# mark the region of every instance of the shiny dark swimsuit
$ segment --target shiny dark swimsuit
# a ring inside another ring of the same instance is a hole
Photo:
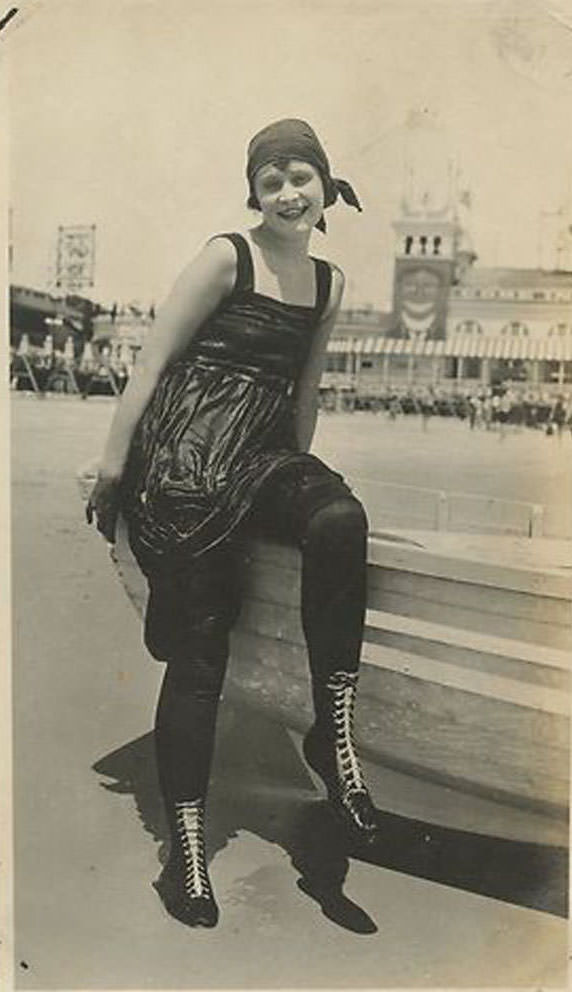
[[[308,739],[307,758],[325,780],[331,797],[346,814],[350,792],[354,806],[348,816],[353,825],[371,831],[371,810],[349,737],[339,745],[351,753],[345,781],[334,755],[336,712],[340,734],[349,736],[347,713],[353,703],[364,619],[367,524],[364,511],[343,480],[316,457],[297,449],[294,420],[296,386],[330,295],[330,264],[315,258],[316,298],[314,306],[290,305],[255,291],[252,259],[247,240],[238,234],[226,234],[237,250],[236,287],[196,333],[187,351],[165,370],[134,437],[123,482],[123,512],[127,521],[131,547],[148,580],[150,592],[145,625],[145,642],[153,657],[168,662],[157,711],[156,738],[159,774],[172,836],[172,855],[158,885],[170,913],[191,924],[214,925],[216,910],[206,871],[202,839],[192,861],[188,837],[201,837],[202,807],[207,790],[218,702],[228,660],[229,633],[240,612],[240,565],[244,540],[256,533],[297,545],[302,551],[302,621],[308,648],[316,722]]]
[[[343,479],[314,456],[298,450],[294,427],[294,400],[297,380],[305,364],[315,331],[330,295],[331,269],[327,262],[316,259],[316,299],[314,307],[287,304],[256,292],[249,245],[241,235],[228,235],[238,251],[236,287],[198,331],[186,352],[165,371],[135,435],[124,480],[124,512],[128,521],[131,547],[149,582],[151,593],[146,626],[146,643],[153,656],[165,661],[188,651],[194,634],[210,617],[227,626],[233,623],[240,607],[237,576],[239,544],[256,519],[265,516],[265,531],[272,529],[272,510],[276,511],[276,536],[290,540],[293,523],[278,519],[278,509],[286,516],[286,501],[292,517],[309,517],[335,499],[352,497]]]

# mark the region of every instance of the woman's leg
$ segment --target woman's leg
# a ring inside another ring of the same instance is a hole
[[[325,682],[334,671],[357,672],[359,665],[365,612],[368,520],[361,504],[353,495],[336,495],[327,503],[309,514],[304,521],[299,543],[302,551],[302,574],[301,617],[308,648],[310,668],[314,684]]]
[[[218,912],[207,870],[204,830],[205,809],[215,738],[217,712],[228,660],[229,632],[237,607],[236,585],[230,582],[236,563],[229,553],[195,566],[186,581],[182,575],[152,584],[153,604],[146,628],[147,642],[153,645],[156,656],[164,655],[167,665],[156,710],[155,739],[158,773],[170,835],[169,859],[156,885],[166,907],[171,914],[190,926],[214,926],[218,919]]]
[[[155,741],[161,790],[165,799],[186,801],[206,796],[214,745],[217,712],[226,666],[226,656],[221,643],[221,652],[218,657],[206,649],[203,657],[192,657],[167,664],[157,705],[155,723]]]
[[[164,676],[156,712],[155,741],[158,772],[170,837],[169,859],[156,885],[166,907],[173,916],[190,926],[215,926],[218,919],[218,911],[207,870],[204,820],[211,764],[214,749],[217,713],[227,663],[228,637],[226,633],[213,632],[205,637],[201,654],[169,662]]]
[[[258,500],[254,521],[256,529],[266,535],[297,544],[302,552],[301,618],[307,644],[316,720],[305,740],[304,751],[308,762],[323,778],[334,806],[358,836],[371,840],[377,827],[375,809],[365,785],[353,742],[353,710],[357,686],[365,611],[367,555],[367,520],[364,509],[340,478],[319,464],[308,472],[295,468],[282,471],[264,488]]]
[[[353,734],[354,707],[357,688],[365,611],[367,554],[367,519],[360,502],[351,496],[335,498],[310,516],[302,543],[302,623],[307,642],[316,720],[304,741],[305,758],[323,779],[334,807],[357,836],[368,841],[375,839],[377,827],[376,811],[368,791],[356,752]]]

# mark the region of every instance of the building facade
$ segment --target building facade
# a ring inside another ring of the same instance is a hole
[[[410,389],[432,387],[452,391],[499,387],[508,384],[554,392],[563,391],[572,386],[572,271],[494,267],[480,268],[458,204],[448,202],[442,209],[432,209],[427,202],[411,208],[404,200],[400,217],[395,223],[395,252],[392,311],[342,311],[330,343],[322,387],[375,397],[394,387]]]

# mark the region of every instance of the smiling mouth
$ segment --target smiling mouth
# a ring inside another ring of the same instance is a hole
[[[295,208],[279,211],[279,216],[285,219],[289,220],[293,219],[297,219],[303,215],[307,210],[307,206]]]

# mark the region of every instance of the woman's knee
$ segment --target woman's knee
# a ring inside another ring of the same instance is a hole
[[[317,510],[313,515],[308,525],[307,541],[327,542],[330,547],[338,541],[346,544],[355,542],[361,546],[366,539],[368,532],[368,520],[364,507],[358,499],[351,496],[336,499]]]
[[[168,667],[172,677],[183,690],[190,691],[204,691],[208,693],[221,693],[229,657],[229,629],[214,618],[210,618],[195,629],[186,641],[181,641],[168,660]]]

